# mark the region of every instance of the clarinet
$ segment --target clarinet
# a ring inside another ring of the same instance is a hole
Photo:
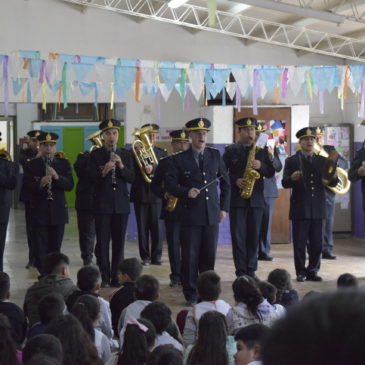
[[[53,201],[52,184],[52,179],[49,184],[47,186],[47,200],[49,201]],[[49,173],[49,169],[51,166],[51,156],[52,155],[48,154],[46,156],[46,175],[47,177],[51,175]]]
[[[116,167],[114,162],[114,165],[112,169],[111,174],[112,186],[113,190],[116,190],[117,186],[116,175]],[[110,154],[110,158],[111,162],[113,159],[114,154],[115,156],[115,152],[112,150]]]

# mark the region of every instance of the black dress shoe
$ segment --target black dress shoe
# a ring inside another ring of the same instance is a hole
[[[336,256],[330,253],[322,253],[322,259],[335,260],[336,260]]]
[[[303,282],[308,279],[307,278],[306,276],[302,274],[298,274],[297,277],[297,282]]]
[[[158,265],[158,266],[162,265],[162,261],[157,260],[153,260],[152,262],[151,260],[151,265]]]
[[[143,260],[142,260],[141,264],[144,266],[149,266],[151,263],[150,259],[145,259]]]
[[[320,282],[323,280],[322,277],[321,277],[317,275],[312,275],[307,277],[307,281]]]
[[[266,255],[259,255],[258,258],[258,260],[263,261],[273,261],[273,257]]]

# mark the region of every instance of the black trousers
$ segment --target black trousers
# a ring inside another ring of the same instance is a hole
[[[276,198],[272,197],[264,197],[265,205],[263,211],[260,234],[259,255],[269,256],[271,249],[271,234],[272,218],[274,210]]]
[[[168,248],[168,253],[170,264],[171,272],[170,276],[170,280],[174,282],[181,282],[181,230],[182,224],[180,221],[172,220],[165,220],[166,237]]]
[[[253,276],[257,268],[257,264],[259,241],[263,208],[240,207],[230,208],[230,227],[232,242],[233,257],[235,265],[237,277],[245,274]]]
[[[3,259],[5,247],[6,237],[8,222],[9,219],[10,207],[7,213],[7,218],[4,222],[4,219],[0,224],[0,271],[3,271]]]
[[[79,243],[81,254],[81,258],[85,261],[91,261],[93,256],[94,246],[96,233],[95,232],[95,223],[94,212],[90,210],[86,210],[76,209],[77,215],[77,223],[79,235]]]
[[[25,208],[25,215],[26,229],[28,248],[28,261],[29,263],[34,265],[35,261],[35,256],[34,249],[36,245],[35,240],[34,225],[33,227],[32,221],[32,217],[31,206],[30,202],[26,201],[24,202]]]
[[[134,204],[138,235],[139,250],[140,256],[142,260],[151,259],[152,262],[161,260],[162,252],[162,240],[160,231],[160,220],[159,218],[161,210],[161,202],[151,203],[135,203]],[[149,237],[151,234],[151,249],[149,246]]]
[[[301,274],[302,275],[311,276],[316,275],[320,268],[320,262],[322,250],[322,227],[323,219],[304,219],[302,220],[292,220],[293,241],[294,255],[295,269],[297,275]],[[305,267],[306,259],[306,249],[308,250],[309,260],[307,268]]]
[[[197,299],[196,284],[199,273],[209,270],[214,270],[217,246],[219,224],[215,224],[213,225],[196,226],[192,225],[182,227],[182,276],[183,292],[186,300]]]
[[[97,242],[97,250],[96,254],[103,281],[108,283],[111,281],[118,281],[118,265],[124,258],[124,253],[125,239],[129,213],[123,214],[95,214],[95,223]],[[112,242],[112,253],[111,266],[109,255],[110,239]]]
[[[35,242],[36,242],[34,253],[35,257],[35,265],[41,273],[42,267],[42,261],[45,255],[49,253],[56,252],[60,252],[61,247],[64,234],[65,224],[59,224],[55,225],[34,225]]]

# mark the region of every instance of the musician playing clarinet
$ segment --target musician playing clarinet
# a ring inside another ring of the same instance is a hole
[[[68,213],[65,195],[65,191],[71,191],[74,185],[70,163],[66,158],[56,154],[56,144],[59,136],[55,133],[41,132],[38,136],[40,156],[28,162],[27,167],[27,172],[24,176],[24,183],[30,197],[30,205],[32,224],[34,228],[35,245],[34,256],[36,268],[42,273],[42,260],[45,255],[52,252],[60,252],[64,233],[65,225],[68,221]]]
[[[94,203],[96,236],[97,240],[95,251],[97,262],[101,272],[102,280],[102,287],[119,286],[118,281],[118,264],[124,257],[124,248],[127,225],[130,211],[129,198],[127,183],[132,183],[135,176],[131,154],[128,150],[117,147],[117,143],[119,135],[120,122],[116,120],[112,119],[101,122],[99,126],[104,143],[103,147],[97,149],[91,152],[90,157],[90,176],[95,186],[95,199]],[[112,241],[112,258],[110,263],[109,252],[110,238]]]
[[[185,123],[191,140],[191,148],[171,157],[171,165],[167,173],[166,179],[167,191],[181,200],[182,210],[182,263],[183,271],[182,276],[183,292],[188,305],[193,305],[197,302],[196,283],[198,274],[208,270],[214,270],[218,235],[219,222],[224,220],[229,209],[230,191],[230,184],[226,168],[218,150],[206,146],[209,129],[211,122],[204,118],[197,118]],[[218,193],[218,185],[220,185],[220,193]]]

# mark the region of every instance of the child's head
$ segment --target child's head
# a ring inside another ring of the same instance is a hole
[[[234,356],[235,362],[236,365],[246,365],[253,361],[257,361],[261,360],[261,343],[263,338],[267,333],[269,329],[265,326],[261,324],[253,324],[242,328],[236,333],[235,338],[237,348],[237,352]]]
[[[272,305],[276,302],[276,300],[277,288],[273,285],[270,283],[266,281],[260,281],[258,285],[259,289],[261,292],[263,297]]]
[[[221,283],[219,275],[215,271],[211,270],[210,271],[206,271],[200,274],[197,281],[197,290],[202,301],[213,301],[218,299],[221,292]]]
[[[289,273],[289,272],[284,269],[274,269],[274,270],[270,272],[267,281],[273,285],[279,290],[277,291],[283,291],[290,290],[292,289],[291,282],[291,277]]]
[[[147,365],[183,365],[183,358],[182,353],[177,350],[174,346],[169,344],[170,345],[162,345],[155,348],[149,357],[147,363]]]
[[[199,333],[198,342],[202,344],[202,341],[207,342],[212,342],[221,343],[225,344],[227,337],[228,331],[225,317],[222,313],[215,311],[209,311],[204,313],[201,317],[199,321]]]
[[[153,276],[151,275],[142,275],[136,280],[135,285],[134,294],[135,292],[135,298],[138,300],[145,300],[154,301],[158,299],[159,295],[159,283],[157,279]]]
[[[338,277],[337,284],[337,288],[340,289],[357,289],[358,287],[358,282],[357,278],[353,275],[348,273],[344,273]]]
[[[120,281],[123,282],[135,282],[140,275],[141,275],[143,268],[143,267],[140,262],[137,258],[129,258],[121,261],[118,267],[120,274]]]
[[[80,290],[88,292],[96,292],[100,289],[101,281],[101,275],[99,270],[97,266],[91,265],[90,265],[82,267],[78,272],[77,275],[77,286],[78,286]]]
[[[0,272],[0,301],[3,301],[9,299],[10,293],[10,279],[7,273],[3,272]]]
[[[166,331],[169,326],[171,322],[171,311],[164,303],[160,302],[152,302],[145,307],[141,313],[141,318],[144,318],[152,322],[156,330],[156,333],[159,335]]]
[[[63,313],[65,309],[65,303],[63,298],[61,294],[55,292],[45,296],[39,301],[38,306],[38,310],[40,321],[41,323],[46,325],[59,315]]]
[[[14,340],[12,328],[7,317],[3,314],[0,314],[0,364],[18,364],[16,357],[16,347],[17,345]]]
[[[57,252],[52,252],[54,253],[47,254],[44,258],[42,262],[42,270],[41,274],[43,275],[47,275],[51,274],[56,275],[61,275],[67,277],[69,277],[70,274],[69,269],[69,257],[64,254]]]
[[[62,347],[61,343],[58,338],[52,335],[48,334],[41,334],[31,338],[26,344],[25,348],[23,349],[22,354],[23,363],[27,363],[37,355],[42,356],[48,356],[56,360],[60,363],[62,363],[63,354],[62,353]]]

